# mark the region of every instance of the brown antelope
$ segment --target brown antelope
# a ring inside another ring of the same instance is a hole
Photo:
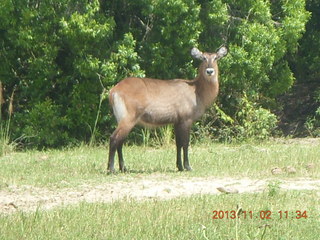
[[[176,164],[179,171],[188,170],[192,170],[189,164],[188,156],[189,136],[192,123],[197,119],[204,114],[206,108],[214,101],[218,94],[219,89],[217,60],[223,57],[228,53],[226,47],[222,47],[215,53],[203,53],[196,48],[191,49],[191,54],[194,58],[202,60],[201,64],[198,71],[198,76],[193,80],[176,79],[172,80],[163,80],[147,78],[134,78],[136,77],[125,78],[110,90],[109,99],[111,105],[118,124],[110,138],[108,172],[114,172],[114,164],[115,152],[117,151],[118,155],[120,172],[126,171],[123,158],[122,150],[123,142],[133,127],[137,124],[150,127],[169,124],[173,124],[174,128],[177,152]],[[181,147],[183,150],[183,166],[181,159]]]

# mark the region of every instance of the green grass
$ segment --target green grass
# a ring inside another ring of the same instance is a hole
[[[297,170],[296,174],[282,174],[281,178],[303,177],[320,178],[320,141],[312,144],[299,142],[287,144],[280,142],[272,142],[260,144],[227,145],[221,144],[194,145],[190,149],[189,158],[194,171],[190,172],[177,172],[175,165],[176,150],[174,145],[156,148],[136,146],[128,146],[124,147],[125,162],[129,170],[126,174],[107,175],[106,171],[107,163],[107,148],[101,147],[91,148],[83,147],[61,151],[53,150],[44,152],[34,151],[12,153],[0,158],[0,189],[10,185],[32,185],[42,187],[66,187],[79,185],[88,181],[95,182],[104,182],[128,179],[143,175],[148,175],[152,173],[162,173],[172,177],[204,177],[208,176],[227,177],[279,178],[271,174],[272,167],[281,167],[292,166]],[[309,162],[315,164],[315,169],[307,170],[306,166]],[[114,166],[118,167],[117,160]]]
[[[245,194],[198,195],[170,200],[154,200],[136,201],[128,199],[109,203],[81,203],[77,205],[62,206],[46,211],[40,210],[29,213],[18,211],[12,214],[0,214],[0,239],[142,239],[235,239],[274,239],[278,240],[289,239],[310,240],[317,239],[320,231],[320,208],[319,191],[285,191],[280,189],[279,184],[282,179],[306,177],[320,178],[320,141],[316,141],[311,144],[307,141],[289,142],[283,140],[257,144],[228,145],[215,143],[191,146],[190,151],[190,159],[194,172],[177,172],[175,166],[175,145],[156,148],[133,146],[124,147],[125,159],[129,172],[125,174],[106,175],[107,149],[103,147],[88,148],[84,147],[63,150],[15,152],[0,158],[0,191],[11,185],[21,186],[26,185],[50,188],[78,187],[85,183],[103,183],[119,181],[133,181],[142,177],[160,173],[173,178],[204,177],[208,176],[242,178],[247,177],[260,179],[267,178],[272,182],[263,193]],[[248,213],[246,218],[241,214],[239,219],[222,218],[213,220],[213,211],[236,211],[238,206]],[[284,174],[277,176],[271,174],[271,168],[293,166],[298,171],[294,174]],[[271,211],[271,219],[261,219],[259,212]],[[296,211],[307,212],[307,218],[296,219]],[[279,211],[288,211],[288,218],[284,217],[280,220]],[[307,170],[306,165],[312,163],[316,166],[311,170]],[[252,210],[252,218],[248,214]]]
[[[20,212],[0,218],[0,239],[116,239],[219,239],[223,240],[230,239],[275,239],[280,240],[284,239],[297,240],[317,240],[320,229],[320,212],[319,195],[314,191],[291,191],[283,192],[279,190],[270,194],[270,190],[259,194],[211,195],[202,195],[165,201],[151,200],[139,202],[135,201],[119,201],[108,204],[95,203],[95,204],[84,203],[74,206],[59,208],[49,211],[39,211],[29,214]],[[237,210],[237,205],[241,206],[244,211],[252,211],[252,217],[243,213],[239,215],[239,219],[233,219],[225,217],[218,219],[212,219],[214,211],[228,211]],[[306,218],[296,219],[296,211],[306,211]],[[270,210],[270,219],[263,219],[264,214],[259,214]],[[279,211],[288,211],[288,217],[280,217]]]

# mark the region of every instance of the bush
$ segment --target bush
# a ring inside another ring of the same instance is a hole
[[[240,109],[237,114],[237,118],[238,126],[235,127],[238,131],[236,138],[241,139],[260,139],[258,140],[266,139],[271,136],[277,125],[277,117],[272,113],[268,110],[263,108],[255,103],[249,101],[245,94],[241,101],[240,105]]]
[[[239,107],[234,116],[230,116],[223,111],[217,104],[213,106],[200,122],[196,123],[194,129],[195,138],[201,139],[202,138],[216,138],[220,141],[224,142],[228,142],[252,140],[261,140],[268,139],[275,131],[278,121],[276,115],[256,104],[255,101],[250,101],[245,93],[239,100]]]
[[[22,0],[18,1],[2,0],[0,6],[0,80],[6,85],[6,91],[11,92],[17,85],[16,102],[16,115],[12,129],[12,135],[17,138],[24,134],[35,137],[29,139],[29,143],[39,147],[60,146],[75,139],[79,141],[90,141],[93,131],[99,142],[103,135],[111,133],[115,122],[107,102],[99,107],[100,100],[99,96],[103,89],[109,89],[124,77],[133,76],[143,76],[167,79],[174,78],[193,78],[198,64],[191,59],[190,50],[193,46],[198,46],[201,50],[213,52],[221,45],[227,45],[230,54],[220,62],[221,82],[221,92],[219,98],[220,115],[223,111],[226,116],[232,116],[234,123],[224,122],[220,131],[212,129],[220,127],[208,123],[210,133],[225,134],[223,138],[234,136],[250,137],[261,132],[261,139],[269,135],[273,120],[270,113],[256,105],[254,95],[272,98],[287,91],[292,85],[295,79],[288,60],[292,58],[297,50],[299,39],[305,31],[305,25],[310,15],[305,6],[305,0],[288,1],[206,0],[115,0],[109,1],[87,0],[40,1]],[[250,99],[248,107],[239,97],[244,91]],[[246,113],[239,111],[242,107],[253,112]],[[198,123],[197,129],[208,127]],[[262,123],[257,123],[254,119],[258,119]],[[62,136],[55,136],[54,131]],[[225,119],[217,120],[223,123]]]
[[[60,147],[71,141],[68,134],[68,124],[70,123],[65,117],[61,116],[61,106],[55,105],[49,98],[43,102],[36,104],[31,110],[28,114],[18,115],[17,118],[22,117],[24,118],[24,124],[20,127],[21,135],[25,136],[26,143],[30,146],[35,146],[39,148],[48,147]]]
[[[315,94],[315,100],[319,105],[319,106],[313,115],[309,116],[306,121],[305,123],[305,127],[308,131],[311,137],[320,137],[320,88]]]

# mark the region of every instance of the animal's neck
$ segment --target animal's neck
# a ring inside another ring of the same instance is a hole
[[[219,90],[219,86],[218,77],[216,76],[213,77],[215,78],[210,80],[212,81],[209,81],[200,75],[196,78],[196,90],[198,97],[204,105],[206,107],[208,107],[214,101],[218,94]]]

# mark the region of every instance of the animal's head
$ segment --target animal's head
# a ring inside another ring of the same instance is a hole
[[[199,72],[205,79],[209,81],[213,81],[217,79],[218,72],[218,68],[217,61],[223,57],[227,55],[227,48],[225,47],[221,47],[216,53],[212,53],[202,52],[196,48],[195,47],[191,49],[191,54],[193,57],[202,61],[202,64],[200,65]]]

